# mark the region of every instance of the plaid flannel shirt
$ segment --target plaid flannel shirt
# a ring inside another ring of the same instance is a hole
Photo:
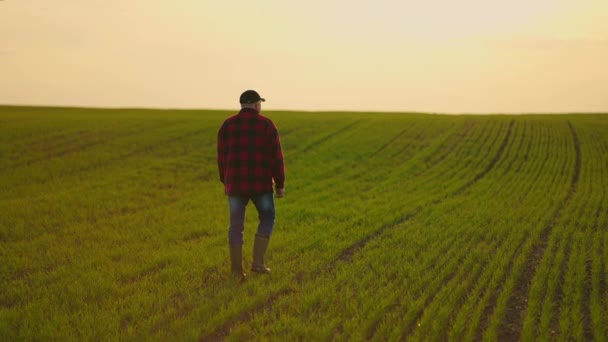
[[[225,120],[218,133],[217,144],[217,158],[220,180],[224,185],[227,195],[248,196],[273,191],[273,179],[276,189],[284,188],[285,174],[283,156],[277,128],[271,120],[259,114],[256,110],[249,108],[244,108],[237,114]]]

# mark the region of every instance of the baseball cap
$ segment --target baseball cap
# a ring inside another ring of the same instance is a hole
[[[266,99],[260,97],[260,96],[256,91],[252,90],[246,90],[246,91],[242,93],[239,100],[241,105],[242,104],[251,104],[260,101],[264,102],[265,100]]]

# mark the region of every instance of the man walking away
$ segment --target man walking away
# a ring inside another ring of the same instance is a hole
[[[265,101],[255,90],[247,90],[240,95],[241,110],[235,115],[225,120],[218,133],[217,144],[217,159],[220,179],[224,186],[224,191],[228,198],[230,213],[230,225],[228,235],[232,274],[237,278],[245,279],[242,261],[242,248],[246,206],[250,200],[254,203],[260,219],[253,247],[253,262],[251,270],[260,273],[270,273],[270,269],[265,266],[264,258],[275,221],[275,209],[273,195],[273,183],[276,190],[276,198],[284,197],[285,169],[278,131],[273,122],[261,114],[261,103]]]

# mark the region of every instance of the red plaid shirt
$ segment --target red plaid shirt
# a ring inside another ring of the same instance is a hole
[[[277,189],[284,188],[285,174],[283,156],[277,128],[271,120],[259,114],[256,110],[249,108],[244,108],[237,114],[225,120],[218,133],[217,146],[217,159],[220,179],[225,187],[225,192],[230,195],[237,195],[246,196],[273,191],[273,180]]]

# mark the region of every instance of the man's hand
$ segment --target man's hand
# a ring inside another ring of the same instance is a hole
[[[276,191],[275,196],[276,198],[280,198],[284,197],[285,192],[284,188],[277,188]]]

